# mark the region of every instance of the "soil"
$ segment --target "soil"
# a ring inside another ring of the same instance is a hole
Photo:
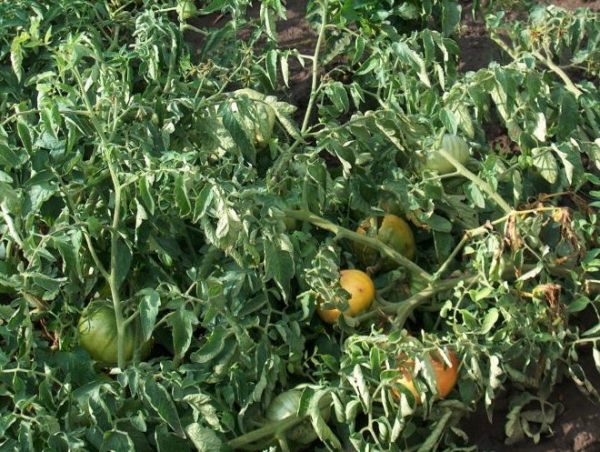
[[[476,445],[480,451],[509,452],[600,452],[600,404],[594,402],[571,380],[566,380],[555,387],[551,401],[563,407],[552,427],[552,432],[542,437],[537,445],[528,439],[512,445],[506,445],[504,429],[510,391],[505,392],[495,403],[491,425],[482,406],[464,421],[462,427],[469,437],[470,443]],[[459,1],[463,8],[463,18],[458,40],[461,53],[460,69],[464,72],[477,70],[486,66],[493,61],[503,61],[502,51],[487,35],[483,19],[470,15],[471,1]],[[298,49],[302,54],[313,54],[317,35],[305,19],[306,0],[286,0],[287,18],[277,24],[279,42],[281,47]],[[305,110],[310,92],[311,78],[311,68],[309,62],[303,67],[298,63],[290,62],[290,93],[288,101],[297,106],[300,112]],[[490,126],[486,132],[491,146],[515,153],[514,145],[506,135],[506,131],[499,127]],[[546,0],[539,3],[552,4],[572,10],[583,6],[600,12],[600,0]],[[595,388],[600,389],[600,373],[594,368],[591,353],[581,355],[582,365]],[[227,20],[221,16],[215,14],[196,19],[192,24],[198,27],[218,28]],[[196,34],[190,37],[191,45],[198,50],[202,44],[201,38]],[[509,17],[518,20],[520,12],[508,11]],[[248,12],[250,16],[258,17],[258,10],[256,6]]]

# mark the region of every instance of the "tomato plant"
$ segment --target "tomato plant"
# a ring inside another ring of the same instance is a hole
[[[302,2],[265,1],[115,0],[92,3],[84,0],[17,0],[0,3],[0,433],[1,450],[205,450],[301,448],[303,440],[316,439],[308,448],[335,450],[473,449],[477,442],[464,429],[475,406],[505,425],[506,441],[536,441],[551,433],[560,407],[552,396],[559,382],[572,382],[597,399],[591,373],[600,361],[598,208],[600,181],[598,15],[588,7],[573,11],[521,1],[519,15],[506,15],[507,1],[465,3],[452,0],[394,2],[325,0]],[[459,33],[473,21],[497,45],[489,61],[474,68]],[[293,416],[271,421],[266,414],[273,399],[299,387],[303,388]],[[296,23],[306,39],[290,42],[280,30]],[[494,412],[501,391],[511,411],[506,419]],[[415,393],[421,403],[411,406],[393,392]],[[143,359],[148,341],[153,341],[152,360]]]

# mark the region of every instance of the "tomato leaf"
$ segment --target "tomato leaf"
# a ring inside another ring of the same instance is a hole
[[[147,378],[142,385],[144,398],[160,417],[163,420],[179,435],[183,436],[184,434],[180,419],[174,403],[171,397],[163,385],[157,382],[152,378]]]
[[[142,333],[142,341],[146,341],[150,339],[155,325],[158,312],[161,303],[160,296],[155,290],[148,288],[139,291],[137,295],[142,297],[142,299],[139,307],[139,311]]]
[[[117,246],[116,247],[116,267],[114,270],[116,274],[116,278],[117,288],[119,288],[127,278],[130,270],[132,259],[132,253],[130,247],[125,240],[120,237],[116,239]]]
[[[206,428],[197,423],[192,423],[187,426],[185,430],[188,438],[192,441],[198,452],[211,452],[221,450],[222,446],[222,442],[212,429]]]

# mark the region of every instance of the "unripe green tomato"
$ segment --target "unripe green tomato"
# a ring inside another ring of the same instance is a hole
[[[179,16],[180,21],[184,21],[196,15],[197,9],[195,5],[193,0],[180,0],[177,5],[177,12]]]
[[[464,139],[455,135],[445,134],[442,140],[441,147],[460,163],[464,165],[468,160],[470,155],[467,143]],[[431,171],[436,171],[440,174],[446,174],[454,171],[455,169],[454,165],[445,158],[436,150],[427,152],[425,159],[424,168]]]
[[[302,388],[295,388],[280,394],[273,399],[266,412],[266,418],[270,421],[274,422],[281,421],[297,413],[299,406],[302,393]],[[291,441],[300,444],[309,444],[319,437],[314,430],[309,420],[306,420],[286,431],[286,437]],[[326,422],[329,420],[330,412],[330,408],[326,407],[321,410],[321,414]]]
[[[116,319],[114,311],[110,305],[97,303],[89,306],[84,312],[80,319],[78,328],[79,332],[80,345],[91,355],[94,360],[107,365],[116,365],[118,360]],[[124,340],[124,358],[127,362],[132,358],[135,346],[134,330],[130,327],[126,329]]]

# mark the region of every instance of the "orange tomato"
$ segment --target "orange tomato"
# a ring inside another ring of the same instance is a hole
[[[451,367],[447,366],[441,358],[431,356],[430,360],[435,374],[437,390],[437,397],[443,399],[448,396],[456,384],[458,377],[458,368],[460,361],[457,355],[452,351],[448,351],[448,357],[452,365]],[[417,390],[413,380],[413,376],[412,372],[414,367],[414,363],[411,359],[402,364],[400,368],[402,375],[395,383],[403,386],[411,392],[416,400],[417,404],[421,403],[421,395]],[[396,398],[400,398],[400,392],[396,389],[392,389],[392,392]]]
[[[355,316],[364,311],[370,307],[375,297],[375,288],[372,280],[367,274],[359,270],[351,269],[347,269],[340,272],[340,284],[342,288],[349,292],[350,296],[348,303],[349,307],[343,314],[350,316]],[[335,323],[342,312],[337,309],[321,309],[319,305],[316,312],[322,320],[327,323]]]

